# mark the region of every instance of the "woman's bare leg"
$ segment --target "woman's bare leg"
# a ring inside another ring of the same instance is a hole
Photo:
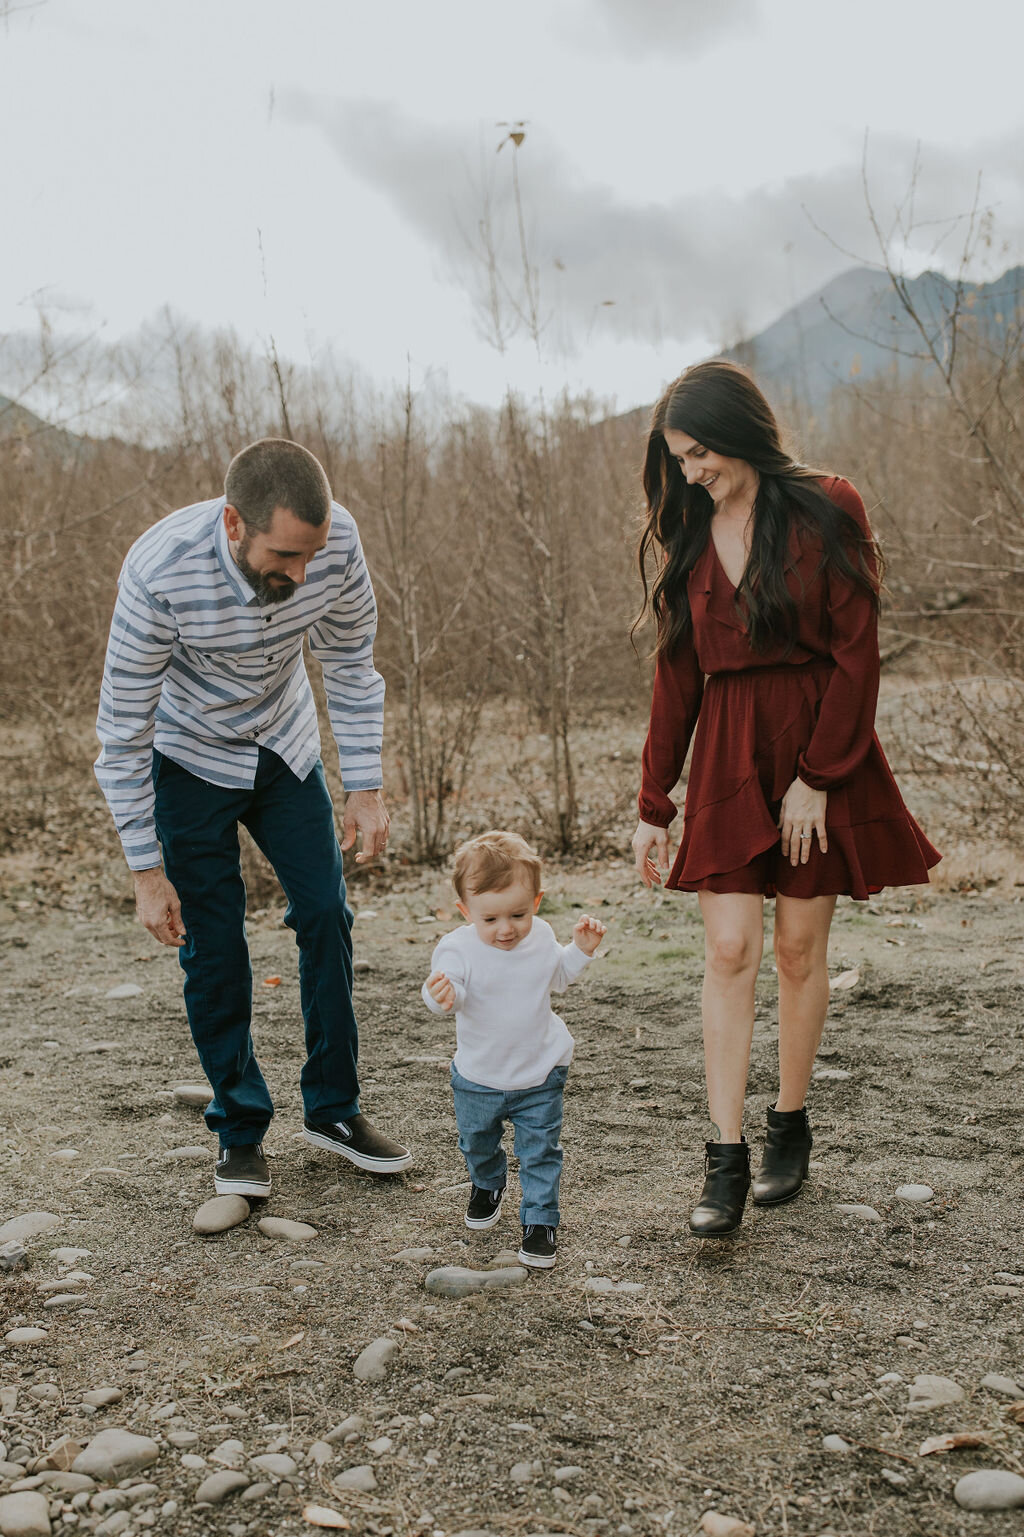
[[[813,1065],[822,1035],[829,999],[827,950],[830,927],[836,901],[834,896],[800,899],[779,895],[776,900],[774,943],[779,989],[779,1057],[780,1085],[776,1108],[779,1112],[798,1111],[804,1104]]]
[[[754,985],[763,950],[763,899],[757,894],[700,892],[699,899],[705,930],[705,969],[702,1000],[704,1044],[709,1110],[716,1142],[737,1143],[741,1140],[743,1112],[754,1018]]]

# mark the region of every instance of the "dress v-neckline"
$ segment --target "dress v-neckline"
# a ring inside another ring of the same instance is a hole
[[[708,537],[713,559],[733,596],[738,596],[740,591],[740,584],[733,584],[720,555],[716,545],[712,528],[708,527]],[[749,560],[749,551],[743,567],[744,573]],[[741,572],[741,583],[743,574]]]

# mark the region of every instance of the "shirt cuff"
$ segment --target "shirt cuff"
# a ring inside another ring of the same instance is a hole
[[[568,974],[574,979],[579,977],[594,958],[587,954],[572,940],[563,950],[565,967]]]

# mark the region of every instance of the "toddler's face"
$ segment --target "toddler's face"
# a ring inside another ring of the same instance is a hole
[[[543,893],[534,894],[530,885],[519,879],[503,890],[473,893],[468,895],[465,903],[456,902],[457,909],[471,923],[484,943],[503,950],[512,950],[529,934],[534,914],[539,906]]]

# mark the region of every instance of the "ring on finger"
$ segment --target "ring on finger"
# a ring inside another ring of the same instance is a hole
[[[799,834],[801,841],[806,841],[811,839],[812,834],[809,832]]]

